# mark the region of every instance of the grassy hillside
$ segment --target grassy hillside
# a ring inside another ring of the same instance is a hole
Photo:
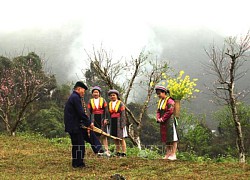
[[[121,159],[114,157],[111,158],[97,157],[87,148],[86,162],[87,166],[85,169],[72,169],[70,160],[71,150],[70,144],[68,139],[50,140],[37,136],[20,135],[16,137],[11,137],[4,135],[0,135],[0,179],[109,179],[111,175],[118,173],[122,175],[127,179],[209,179],[249,179],[250,175],[250,165],[248,164],[231,163],[195,162],[191,162],[178,160],[174,162],[167,161],[160,159],[156,159],[152,160],[143,158],[130,156]]]

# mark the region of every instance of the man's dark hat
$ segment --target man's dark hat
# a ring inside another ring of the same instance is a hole
[[[74,87],[74,88],[78,87],[81,87],[85,89],[86,91],[88,88],[82,81],[78,81],[78,83],[77,81]]]

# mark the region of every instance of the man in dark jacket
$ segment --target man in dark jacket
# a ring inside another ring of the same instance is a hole
[[[85,151],[85,140],[91,144],[93,150],[96,154],[101,148],[101,144],[96,137],[92,131],[91,132],[91,136],[88,135],[87,130],[82,129],[81,126],[83,125],[87,127],[92,128],[94,127],[94,125],[89,119],[89,118],[83,108],[81,98],[83,98],[86,90],[88,89],[86,85],[81,81],[77,81],[74,87],[74,90],[66,103],[64,111],[64,115],[65,131],[69,133],[71,139],[72,147],[72,165],[74,168],[85,167],[84,159]]]

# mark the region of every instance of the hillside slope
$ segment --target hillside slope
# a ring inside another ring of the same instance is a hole
[[[85,169],[72,169],[70,162],[71,148],[69,142],[64,140],[50,140],[37,136],[30,136],[24,135],[15,137],[11,137],[4,135],[0,135],[0,179],[109,179],[111,175],[118,173],[125,177],[127,179],[204,179],[248,179],[250,176],[250,164],[226,163],[197,163],[178,160],[174,162],[157,159],[152,160],[129,156],[121,159],[114,157],[111,158],[97,157],[87,148],[86,162],[87,166]]]

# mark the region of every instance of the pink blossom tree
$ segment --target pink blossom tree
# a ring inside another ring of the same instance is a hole
[[[0,121],[4,121],[5,129],[10,135],[14,135],[18,127],[29,112],[29,108],[32,102],[39,100],[43,96],[49,95],[50,91],[55,88],[56,81],[54,76],[44,71],[44,63],[39,56],[32,52],[25,56],[19,56],[11,59],[1,56],[0,59]]]

